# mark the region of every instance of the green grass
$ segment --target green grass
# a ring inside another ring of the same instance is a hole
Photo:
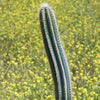
[[[84,0],[52,0],[54,1],[48,0],[0,0],[0,100],[55,100],[54,93],[54,85],[51,73],[50,68],[45,51],[43,43],[42,35],[40,30],[39,15],[39,10],[40,4],[46,2],[50,4],[54,10],[58,25],[62,43],[66,53],[68,59],[71,72],[73,96],[73,100],[99,100],[100,96],[100,73],[99,75],[100,69],[100,14],[99,10],[100,6],[100,1],[98,0]]]

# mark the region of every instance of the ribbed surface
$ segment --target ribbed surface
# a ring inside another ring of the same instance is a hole
[[[41,7],[40,12],[40,22],[42,34],[45,47],[49,62],[53,78],[55,86],[55,94],[56,100],[72,100],[72,96],[71,83],[70,72],[66,56],[65,55],[61,42],[57,26],[56,20],[53,12],[50,8],[46,6],[47,7]]]

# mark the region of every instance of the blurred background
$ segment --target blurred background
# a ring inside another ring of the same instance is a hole
[[[100,43],[100,0],[0,0],[0,100],[55,100],[54,85],[48,61],[44,47],[42,36],[40,28],[39,17],[39,8],[41,4],[46,2],[51,6],[55,13],[56,18],[62,43],[67,56],[71,72],[72,84],[73,96],[73,100],[100,100]]]

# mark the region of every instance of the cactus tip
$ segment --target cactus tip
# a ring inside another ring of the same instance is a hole
[[[49,4],[47,3],[44,3],[40,4],[40,5],[38,13],[39,15],[40,10],[45,7],[49,7]]]
[[[51,5],[50,7],[48,3],[44,3],[40,5],[40,9],[44,8],[45,7],[52,8]]]
[[[48,7],[50,5],[48,3],[44,3],[40,5],[41,9],[43,7]]]

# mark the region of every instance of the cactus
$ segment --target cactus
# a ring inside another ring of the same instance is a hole
[[[42,4],[42,6],[40,8],[39,16],[40,20],[40,24],[43,40],[46,52],[49,62],[53,78],[54,82],[55,90],[55,96],[56,100],[72,100],[72,96],[71,79],[70,72],[67,59],[65,55],[65,53],[61,43],[60,37],[57,25],[55,16],[53,11],[49,5],[45,3],[46,4]]]

